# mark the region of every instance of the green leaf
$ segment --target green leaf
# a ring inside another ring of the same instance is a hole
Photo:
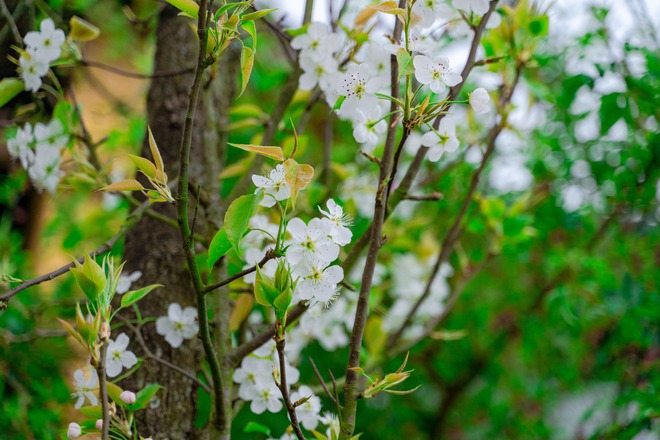
[[[242,2],[230,3],[223,6],[219,8],[216,12],[213,17],[214,21],[217,21],[222,14],[230,10],[230,9],[234,9],[240,6],[250,6],[251,2],[243,1]]]
[[[259,203],[263,197],[263,192],[260,190],[257,194],[253,194],[242,196],[233,201],[229,207],[225,216],[223,229],[226,229],[227,238],[240,256],[240,251],[239,247],[240,241],[247,230],[249,226],[249,221],[255,212]]]
[[[95,420],[95,421],[102,418],[103,416],[102,409],[100,405],[96,405],[98,406],[87,406],[79,408],[78,410],[85,416]]]
[[[20,79],[16,78],[5,78],[0,81],[0,108],[6,104],[13,99],[13,98],[24,90],[24,84]]]
[[[70,270],[80,287],[91,302],[95,302],[97,299],[99,294],[104,290],[106,282],[105,273],[95,260],[87,255],[83,264],[81,265],[76,259],[73,262],[75,266]]]
[[[150,385],[146,387],[139,391],[136,395],[136,402],[133,404],[128,406],[130,409],[137,410],[146,408],[149,403],[154,397],[158,390],[165,388],[160,385],[154,384],[156,385]]]
[[[164,287],[160,284],[153,284],[138,290],[128,292],[123,295],[121,303],[121,307],[125,308],[129,306],[143,298],[157,287]]]
[[[128,156],[138,169],[144,173],[148,177],[154,180],[158,180],[157,175],[158,175],[156,166],[149,160],[136,155],[128,154]]]
[[[271,432],[269,428],[268,427],[255,422],[250,421],[252,422],[248,422],[243,431],[247,433],[250,432],[255,432],[262,433],[268,436],[271,436]]]
[[[209,247],[207,261],[208,267],[212,268],[217,261],[223,256],[231,249],[232,245],[228,238],[227,233],[224,227],[216,233],[211,242]]]
[[[196,18],[198,17],[199,5],[193,0],[165,0],[170,4],[186,14]]]
[[[413,59],[411,55],[404,48],[400,48],[396,53],[396,57],[399,69],[398,80],[405,76],[414,74],[415,70],[413,63]]]
[[[340,109],[343,103],[346,99],[346,96],[340,95],[337,99],[335,103],[332,108],[332,111],[335,111]]]
[[[120,396],[123,391],[119,386],[111,382],[107,382],[106,387],[108,395],[112,401],[121,406],[126,406],[126,404],[121,400]]]
[[[257,42],[257,32],[256,27],[254,21],[247,20],[249,21],[243,21],[242,25],[243,29],[252,37],[252,41],[249,46],[253,52],[256,52]],[[242,19],[246,20],[247,15]],[[264,12],[262,11],[258,11],[257,13]],[[247,14],[250,15],[252,14]]]
[[[259,19],[272,12],[277,10],[277,8],[272,8],[270,9],[264,9],[254,12],[246,14],[242,17],[242,20],[255,20]]]

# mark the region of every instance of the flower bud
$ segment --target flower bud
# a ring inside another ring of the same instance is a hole
[[[103,429],[103,419],[98,419],[95,425],[96,429],[101,430]]]
[[[101,326],[101,330],[99,336],[100,340],[102,341],[106,341],[110,338],[111,334],[110,324],[106,321],[104,321]]]
[[[124,403],[129,404],[134,404],[136,401],[136,394],[130,391],[124,391],[120,394],[120,398]]]
[[[67,432],[67,437],[70,439],[76,439],[80,437],[82,433],[82,430],[79,424],[73,422],[69,424]]]

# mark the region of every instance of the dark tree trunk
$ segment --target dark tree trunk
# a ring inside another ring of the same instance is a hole
[[[216,209],[219,204],[219,175],[224,150],[228,110],[234,95],[234,80],[236,76],[236,57],[228,53],[206,75],[197,110],[190,163],[191,186],[201,185],[203,195],[194,232],[207,236],[216,231],[222,220]],[[143,274],[136,286],[158,283],[165,285],[140,302],[140,311],[144,317],[166,316],[169,303],[178,302],[182,307],[195,306],[195,294],[186,267],[178,230],[149,217],[144,217],[138,226],[127,234],[125,248],[126,272],[140,270]],[[197,388],[189,378],[148,358],[135,376],[131,385],[138,389],[149,383],[158,383],[166,388],[158,393],[159,407],[142,412],[138,420],[141,435],[157,439],[209,439],[208,429],[195,429]],[[175,180],[178,174],[178,157],[192,74],[154,79],[149,90],[147,105],[148,121],[161,152],[170,181]],[[155,71],[173,71],[193,66],[197,57],[197,37],[188,20],[178,16],[173,8],[167,7],[161,15],[156,36]],[[142,328],[146,343],[157,355],[196,374],[200,371],[203,358],[201,344],[197,339],[185,342],[179,349],[173,349],[155,330],[155,324],[151,323]],[[227,320],[216,312],[215,319],[216,347],[219,337],[228,338]],[[155,208],[175,220],[176,216],[174,206],[162,203]],[[146,139],[142,149],[142,156],[152,159]],[[196,195],[191,191],[191,204],[194,209]],[[140,347],[131,346],[140,356]]]

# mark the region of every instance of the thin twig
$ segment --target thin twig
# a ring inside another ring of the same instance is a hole
[[[178,372],[206,391],[208,394],[212,394],[212,390],[208,385],[197,378],[197,377],[181,367],[162,358],[153,353],[147,345],[141,332],[141,326],[131,324],[130,321],[116,314],[117,319],[123,322],[134,334],[138,343],[141,347],[146,357],[151,359],[173,370]]]
[[[178,76],[191,73],[195,71],[194,67],[189,67],[177,70],[169,71],[157,71],[150,74],[143,74],[136,72],[132,72],[123,70],[100,62],[89,60],[83,58],[77,62],[82,66],[98,68],[121,76],[138,79],[149,79],[169,77]]]
[[[325,383],[313,359],[314,358],[309,357],[309,360],[320,384],[328,397],[338,408],[339,403],[338,402],[335,398],[330,392]]]
[[[100,350],[100,358],[96,367],[99,384],[99,392],[102,414],[102,421],[103,425],[101,431],[101,440],[109,440],[109,428],[110,422],[109,407],[106,378],[105,361],[108,346],[108,342],[106,339],[102,344]]]
[[[257,265],[261,268],[269,261],[274,258],[276,258],[275,252],[271,249],[269,249],[261,260],[256,265],[242,271],[229,277],[224,280],[217,283],[205,286],[203,293],[205,294],[224,286],[244,276],[256,271]]]
[[[4,0],[0,0],[0,7],[4,16],[8,23],[13,34],[15,41],[20,44],[23,44],[23,40],[20,33],[15,21],[13,17]]]
[[[195,253],[193,235],[189,221],[188,209],[189,201],[189,165],[195,114],[204,72],[208,66],[216,60],[212,58],[206,59],[206,51],[208,39],[208,25],[212,15],[211,11],[213,0],[200,0],[197,24],[197,34],[199,42],[196,67],[190,91],[179,154],[179,170],[177,200],[177,218],[182,248],[186,257],[189,272],[196,295],[199,324],[199,337],[202,342],[206,359],[209,365],[213,388],[213,397],[215,412],[214,425],[221,432],[225,432],[229,423],[225,406],[223,379],[220,369],[220,363],[215,350],[211,335],[207,302],[205,296],[204,286]]]
[[[118,233],[94,251],[83,257],[78,258],[78,262],[82,264],[87,256],[91,258],[104,254],[110,251],[119,240],[122,239],[127,232],[138,223],[142,215],[149,206],[148,201],[145,201],[129,215],[127,222],[123,225]],[[74,263],[69,263],[55,270],[41,276],[25,281],[14,288],[0,295],[0,311],[6,307],[8,300],[20,292],[30,287],[49,281],[66,273],[74,266]]]
[[[276,340],[276,347],[279,361],[280,379],[279,383],[276,383],[279,389],[289,416],[293,430],[299,440],[305,440],[305,437],[300,427],[295,410],[296,406],[291,401],[288,391],[286,371],[286,362],[284,352],[285,344],[286,342],[284,337],[283,337]]]

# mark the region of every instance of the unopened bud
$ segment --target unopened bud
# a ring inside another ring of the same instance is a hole
[[[76,439],[80,437],[82,433],[82,430],[79,424],[73,422],[69,424],[67,432],[67,437],[70,439]]]
[[[103,419],[98,419],[95,425],[96,429],[101,430],[103,429]]]
[[[101,330],[99,336],[100,340],[102,341],[106,341],[110,339],[111,333],[110,324],[106,321],[104,321],[101,325]]]
[[[136,394],[130,391],[124,391],[120,394],[120,398],[124,403],[129,404],[134,404],[136,401]]]

